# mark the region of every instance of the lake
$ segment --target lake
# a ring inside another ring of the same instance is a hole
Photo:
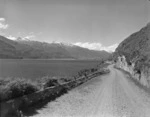
[[[96,66],[101,61],[95,60],[36,60],[14,59],[0,59],[0,77],[5,78],[9,77],[13,78],[15,77],[32,79],[32,80],[40,78],[46,76],[71,76],[75,75],[79,71],[86,68],[91,68]]]

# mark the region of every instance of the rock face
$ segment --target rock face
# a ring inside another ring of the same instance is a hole
[[[130,72],[133,77],[138,80],[141,84],[145,86],[150,87],[150,22],[149,24],[137,32],[131,35],[126,39],[122,42],[120,43],[116,50],[114,54],[114,58],[117,62],[116,61],[116,66],[126,71]]]
[[[146,71],[148,71],[150,73],[150,70],[150,69],[145,70],[141,71],[140,70],[140,74],[139,72],[135,70],[135,63],[133,63],[130,65],[129,66],[126,60],[125,56],[119,56],[117,62],[116,63],[116,67],[119,68],[120,68],[128,72],[132,75],[132,77],[138,81],[143,85],[147,87],[150,87],[150,83],[149,78],[150,80],[150,74],[147,73]]]

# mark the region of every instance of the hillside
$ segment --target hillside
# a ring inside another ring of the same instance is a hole
[[[105,51],[98,51],[90,50],[86,48],[84,48],[70,44],[58,43],[50,43],[34,41],[27,40],[23,40],[20,38],[14,41],[2,36],[0,36],[0,49],[1,55],[0,53],[0,58],[26,58],[43,59],[107,59],[110,55],[111,54]]]
[[[123,69],[129,69],[130,73],[133,69],[133,74],[141,83],[145,85],[150,86],[150,23],[143,28],[137,32],[131,35],[122,42],[120,44],[116,49],[115,53],[114,54],[114,58],[115,60],[118,56],[122,56],[120,60],[119,59],[119,63]],[[138,74],[137,75],[137,76],[134,75]],[[127,66],[126,64],[127,61]]]
[[[127,62],[131,62],[134,61],[138,64],[140,64],[141,61],[143,65],[144,63],[145,65],[149,64],[150,54],[150,22],[148,25],[143,28],[139,31],[133,34],[126,39],[122,42],[120,44],[116,49],[115,54],[115,56],[120,54],[121,55],[125,55],[126,59],[127,57]],[[141,67],[142,66],[138,67],[141,68]]]
[[[109,57],[110,55],[111,54],[105,51],[101,51],[91,50],[77,46],[65,46],[65,48],[70,54],[72,56],[75,58],[86,59],[86,58],[91,59],[94,57],[96,59],[101,59],[99,58],[104,59],[105,59]]]
[[[127,56],[126,57],[130,60],[131,60],[136,57],[146,56],[149,57],[150,55],[150,23],[148,24],[146,25],[148,26],[146,26],[139,31],[133,34],[126,39],[122,42],[120,44],[116,49],[115,53],[123,54]]]
[[[19,50],[22,48],[21,45],[16,42],[13,41],[6,38],[2,36],[0,36],[0,58],[20,58],[21,54]]]

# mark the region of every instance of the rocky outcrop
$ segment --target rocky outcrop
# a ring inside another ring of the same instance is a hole
[[[132,34],[119,44],[119,45],[116,49],[113,55],[114,60],[118,62],[117,63],[116,66],[124,70],[129,72],[133,77],[134,78],[138,81],[143,85],[149,87],[150,87],[150,23],[147,24],[147,25],[138,31]]]
[[[144,86],[148,87],[149,89],[150,85],[150,68],[148,66],[144,66],[140,71],[137,71],[135,68],[135,62],[137,61],[132,61],[130,65],[127,63],[125,56],[121,55],[123,56],[119,56],[116,62],[116,66],[115,64],[116,67],[124,70],[130,73],[132,77],[133,78],[137,80],[141,84]]]

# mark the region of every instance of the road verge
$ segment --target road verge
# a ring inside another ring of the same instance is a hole
[[[103,74],[109,73],[109,70],[103,68],[99,70],[88,75],[84,76],[81,77],[72,81],[68,82],[55,86],[46,88],[40,91],[38,91],[34,93],[27,95],[25,95],[21,97],[11,100],[5,102],[1,102],[0,104],[1,110],[1,117],[6,117],[11,115],[11,117],[18,117],[23,116],[21,110],[22,110],[40,102],[47,100],[48,101],[53,100],[61,95],[62,95],[67,92],[67,91],[72,89],[84,83],[93,78]]]

